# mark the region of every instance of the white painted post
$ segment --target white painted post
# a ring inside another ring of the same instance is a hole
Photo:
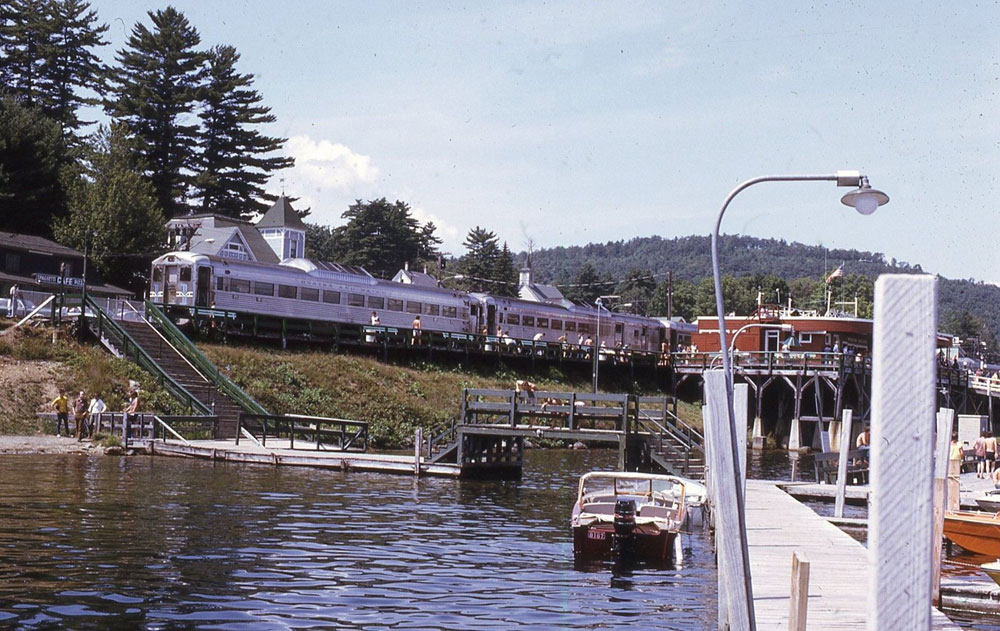
[[[801,422],[799,418],[793,417],[791,421],[791,427],[788,442],[788,451],[799,451],[801,448]]]
[[[710,424],[706,428],[706,443],[712,441],[711,453],[712,459],[711,463],[717,500],[713,508],[715,516],[720,587],[724,589],[729,629],[740,631],[752,628],[753,607],[750,568],[744,564],[742,547],[745,535],[740,529],[740,517],[737,512],[739,504],[737,493],[742,494],[742,486],[734,480],[735,466],[730,425],[727,421],[729,400],[725,373],[721,371],[705,371],[704,376],[704,389]],[[720,629],[723,623],[723,619],[720,615]]]
[[[793,552],[792,563],[789,622],[789,631],[806,631],[810,566],[809,561],[803,553],[797,551]]]
[[[949,470],[949,459],[955,411],[951,409],[943,408],[937,412],[934,476],[934,496],[933,571],[933,603],[938,607],[940,600],[941,554],[943,534],[944,516],[947,504],[948,490],[947,485]]]
[[[414,451],[414,475],[418,478],[420,475],[420,466],[422,447],[423,443],[422,428],[418,426],[415,430]]]
[[[746,491],[747,451],[747,425],[749,405],[749,384],[734,384],[734,405],[735,419],[737,430],[737,442],[739,447],[740,469],[742,477],[742,485],[744,496]]]
[[[710,516],[711,526],[714,531],[716,550],[722,550],[724,533],[718,528],[718,505],[719,499],[716,484],[718,477],[714,472],[716,465],[714,459],[713,448],[717,440],[714,435],[717,424],[712,421],[708,405],[703,405],[702,409],[704,434],[705,438],[704,445],[706,465],[705,475],[710,509]],[[720,561],[720,569],[717,573],[717,620],[719,629],[729,629],[728,608],[728,602],[726,592],[727,586],[721,568]]]
[[[935,363],[937,283],[932,275],[881,275],[875,283],[875,303],[871,435],[871,497],[869,515],[869,594],[867,628],[871,631],[894,629],[929,631],[931,619],[932,576],[934,423],[936,373]]]
[[[850,409],[844,409],[842,413],[842,418],[838,467],[837,490],[835,501],[835,517],[839,518],[843,518],[846,492],[846,474],[848,455],[850,449],[852,426],[853,411]]]

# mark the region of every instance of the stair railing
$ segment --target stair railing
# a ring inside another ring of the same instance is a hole
[[[184,405],[189,413],[196,411],[206,415],[211,415],[212,411],[164,370],[102,307],[88,296],[87,303],[95,317],[86,319],[101,344],[109,344],[118,353],[155,377],[159,385],[169,392],[173,397]]]
[[[144,305],[147,321],[158,329],[161,334],[207,379],[213,383],[217,389],[225,394],[246,411],[251,413],[267,415],[268,411],[231,380],[193,344],[155,304],[147,300]]]

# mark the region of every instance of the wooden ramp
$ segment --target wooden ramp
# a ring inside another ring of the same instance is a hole
[[[775,482],[748,480],[746,490],[746,521],[757,626],[758,631],[787,631],[789,627],[791,573],[793,552],[804,555],[810,563],[810,577],[807,622],[807,629],[821,629],[826,631],[866,629],[867,601],[869,586],[867,548],[779,488]],[[934,609],[932,626],[934,630],[960,629],[943,614]]]

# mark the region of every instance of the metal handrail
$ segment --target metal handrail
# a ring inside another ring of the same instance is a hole
[[[171,376],[96,302],[88,296],[86,302],[92,308],[96,318],[97,335],[99,340],[105,335],[119,346],[118,350],[121,354],[135,363],[144,370],[158,377],[158,383],[168,391],[176,399],[187,405],[189,411],[196,410],[209,416],[213,412],[202,402]]]
[[[214,384],[218,390],[227,395],[245,410],[253,413],[267,415],[268,411],[230,379],[193,344],[155,304],[147,300],[145,306],[147,320],[152,324],[154,319],[158,329],[173,346],[201,372],[203,376]]]

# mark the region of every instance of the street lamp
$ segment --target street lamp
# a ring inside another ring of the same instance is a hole
[[[858,188],[842,196],[842,204],[854,207],[861,215],[870,215],[880,206],[889,202],[887,194],[870,187],[867,177],[856,171],[839,171],[829,175],[799,175],[763,176],[747,180],[733,189],[725,199],[718,214],[711,240],[714,287],[719,327],[720,345],[726,384],[726,404],[734,466],[732,482],[735,488],[739,529],[738,536],[740,541],[744,573],[745,592],[751,631],[756,630],[749,559],[746,536],[745,507],[738,450],[737,431],[733,398],[734,394],[733,375],[729,354],[723,351],[728,344],[725,322],[725,309],[719,263],[718,244],[722,219],[729,205],[735,196],[748,187],[765,182],[798,181],[833,181],[838,186]]]
[[[598,390],[598,359],[600,340],[600,326],[601,310],[604,309],[603,301],[617,299],[621,297],[618,295],[604,295],[598,297],[595,302],[597,306],[597,322],[596,333],[594,338],[592,351],[593,371],[593,393],[596,394]]]

